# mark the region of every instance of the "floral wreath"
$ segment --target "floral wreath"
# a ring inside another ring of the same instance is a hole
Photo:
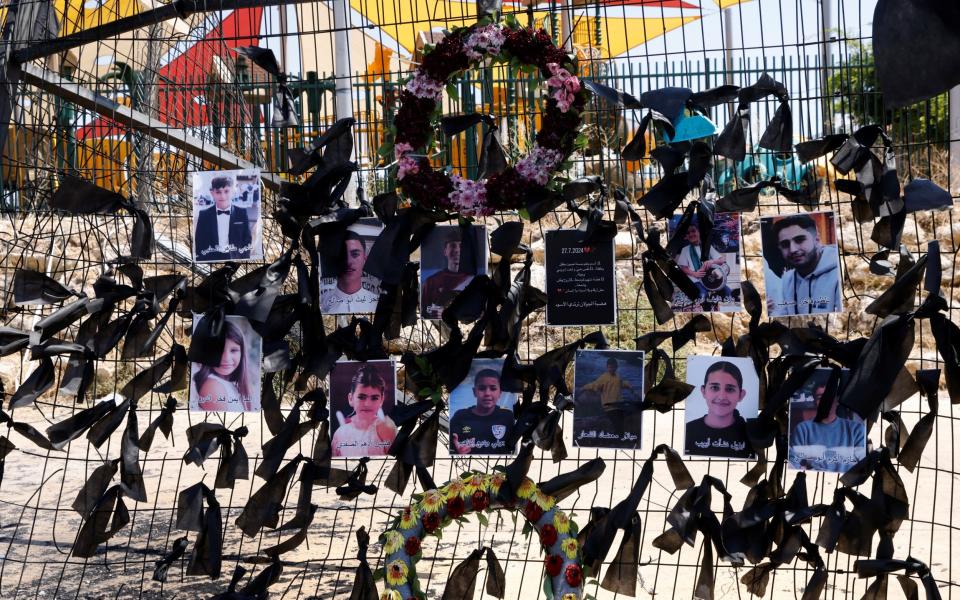
[[[588,93],[576,75],[576,63],[565,51],[557,47],[546,31],[520,27],[509,15],[503,24],[484,19],[474,25],[452,31],[428,53],[400,95],[393,128],[394,156],[397,162],[397,179],[401,190],[411,201],[424,208],[454,211],[464,216],[486,216],[497,210],[522,209],[533,195],[546,189],[552,178],[582,141],[578,137]],[[433,142],[433,133],[442,112],[442,92],[457,74],[469,69],[496,63],[509,63],[531,73],[535,68],[547,82],[541,126],[531,151],[514,165],[485,179],[474,181],[433,169],[426,157]]]
[[[421,557],[421,541],[426,535],[439,534],[443,527],[462,518],[471,511],[475,512],[482,523],[487,524],[486,515],[499,508],[508,508],[520,511],[526,518],[525,532],[535,530],[546,553],[545,568],[556,600],[581,600],[583,574],[581,554],[577,539],[578,527],[568,516],[557,508],[555,498],[544,493],[527,477],[519,487],[514,502],[506,503],[499,499],[500,487],[506,483],[506,474],[496,470],[493,474],[467,473],[442,487],[414,496],[414,502],[396,517],[391,528],[381,535],[380,540],[383,545],[386,565],[374,574],[385,579],[386,585],[380,600],[395,600],[422,599],[426,597],[420,589],[414,565]]]

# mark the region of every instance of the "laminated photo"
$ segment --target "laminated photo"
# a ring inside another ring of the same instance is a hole
[[[866,456],[866,426],[860,415],[838,403],[844,385],[849,377],[849,370],[843,369],[829,409],[824,408],[821,420],[817,419],[822,399],[831,395],[827,392],[830,385],[832,369],[818,367],[801,388],[791,397],[789,414],[788,463],[794,469],[845,473]]]
[[[393,360],[373,360],[369,361],[339,361],[335,363],[329,377],[331,440],[332,457],[371,457],[386,456],[397,435],[397,427],[391,416],[396,405],[397,393],[395,364]]]
[[[840,256],[838,251],[835,214],[831,211],[826,211],[761,218],[762,251],[765,264],[764,268],[768,315],[772,317],[820,314],[842,312]]]
[[[674,312],[736,312],[741,309],[740,270],[741,240],[740,213],[716,213],[706,249],[704,249],[701,228],[695,215],[685,231],[677,231],[682,215],[676,215],[668,221],[669,238],[680,235],[682,244],[672,257],[682,271],[699,290],[698,298],[689,298],[681,290],[675,290],[671,304]]]
[[[516,394],[502,391],[500,381],[504,359],[474,359],[467,377],[451,392],[449,400],[450,422],[450,454],[484,454],[515,455],[515,445],[511,442],[515,421],[513,409],[516,400]]]
[[[481,225],[471,225],[464,227],[449,225],[435,226],[426,237],[421,245],[421,313],[424,319],[439,320],[443,311],[453,300],[459,292],[466,288],[476,275],[486,274],[488,261],[486,228]]]
[[[254,261],[263,259],[260,173],[258,169],[229,170],[192,173],[193,210],[193,259],[198,263],[233,261]]]
[[[383,228],[378,219],[362,219],[347,228],[338,255],[330,257],[321,257],[320,304],[322,314],[350,314],[375,312],[380,292],[380,283],[379,279],[364,272],[364,267],[370,250]]]
[[[219,363],[215,366],[191,362],[190,398],[189,403],[191,411],[221,412],[260,412],[262,339],[243,316],[229,315],[224,318],[225,338],[223,351]],[[194,329],[199,324],[200,316],[194,315]]]
[[[574,376],[574,414],[573,441],[576,446],[602,448],[637,449],[641,448],[641,408],[644,390],[644,352],[604,350],[578,350],[575,355]]]
[[[687,360],[686,382],[695,387],[685,401],[685,455],[690,456],[701,456],[742,459],[751,459],[756,457],[747,435],[747,419],[757,418],[759,407],[759,380],[752,360],[748,358],[705,356],[689,356]]]

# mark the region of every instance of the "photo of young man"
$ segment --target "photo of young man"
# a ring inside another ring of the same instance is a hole
[[[341,254],[335,264],[321,264],[320,300],[321,310],[324,314],[350,314],[375,312],[380,292],[380,283],[378,279],[363,272],[369,250],[382,229],[378,219],[363,219],[358,223],[350,226],[345,234]]]
[[[200,172],[193,174],[194,222],[194,262],[244,261],[263,258],[261,236],[259,170],[239,170],[234,171]]]
[[[487,254],[486,229],[482,226],[472,225],[465,230],[458,226],[436,226],[425,239],[421,248],[422,279],[421,284],[421,312],[425,319],[439,319],[444,309],[452,302],[456,295],[470,283],[476,275],[486,272]]]
[[[746,459],[756,457],[747,435],[746,419],[757,417],[759,404],[759,380],[751,359],[732,357],[692,356],[687,359],[687,383],[695,386],[693,391],[685,401],[685,454],[689,456],[703,456]]]
[[[788,461],[792,468],[831,472],[846,472],[866,456],[866,427],[859,415],[839,405],[840,394],[849,372],[844,370],[840,378],[840,385],[835,394],[829,412],[821,421],[816,420],[821,402],[827,390],[832,369],[817,369],[802,388],[790,400],[790,425]]]
[[[580,350],[575,354],[574,375],[574,444],[583,447],[598,447],[632,449],[639,448],[641,443],[641,407],[643,395],[643,371],[644,353],[632,351]]]
[[[513,454],[516,448],[507,446],[515,421],[512,409],[515,399],[514,393],[503,393],[500,383],[500,375],[503,364],[503,359],[474,359],[469,376],[450,394],[450,452],[456,454]]]
[[[763,254],[772,271],[779,276],[779,280],[766,281],[766,287],[770,316],[787,316],[842,312],[842,300],[840,288],[840,263],[836,237],[836,225],[833,211],[777,217],[765,217],[761,219],[761,231],[763,238]]]

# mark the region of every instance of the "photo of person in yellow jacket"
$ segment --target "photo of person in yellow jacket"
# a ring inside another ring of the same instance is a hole
[[[596,447],[639,448],[640,424],[639,406],[642,401],[643,379],[643,352],[579,351],[576,356],[574,406],[574,440],[577,445]],[[601,368],[602,372],[598,376],[595,372]],[[619,359],[615,354],[625,355]],[[586,380],[582,385],[577,382]]]

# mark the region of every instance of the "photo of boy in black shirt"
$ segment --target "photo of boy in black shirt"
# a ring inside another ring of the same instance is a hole
[[[455,411],[450,421],[450,452],[458,454],[512,454],[516,448],[507,446],[514,425],[513,411],[498,405],[501,401],[502,391],[500,385],[500,369],[477,365],[477,363],[499,363],[502,368],[502,361],[486,360],[474,360],[474,365],[481,366],[471,380],[469,378],[454,391],[460,399],[465,396],[461,388],[472,383],[472,393],[476,404],[455,410],[456,402],[451,394],[451,411]]]

